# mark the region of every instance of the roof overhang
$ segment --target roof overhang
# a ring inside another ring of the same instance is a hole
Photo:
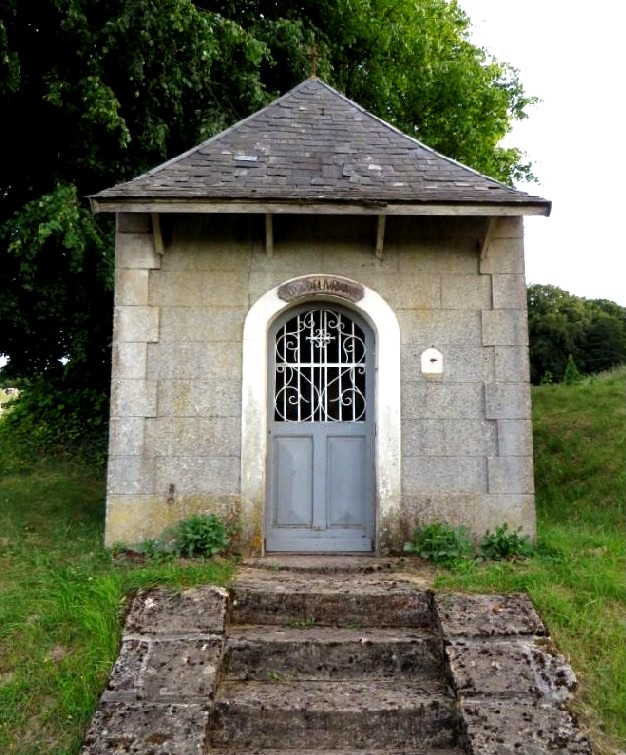
[[[443,216],[524,216],[533,215],[550,216],[551,202],[542,199],[533,201],[508,203],[416,203],[396,203],[369,201],[341,202],[307,200],[285,201],[262,200],[246,201],[191,199],[155,199],[99,197],[93,195],[90,199],[92,210],[96,212],[167,214],[171,213],[222,214],[295,214],[362,215]]]

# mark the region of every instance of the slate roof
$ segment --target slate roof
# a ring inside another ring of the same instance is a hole
[[[92,198],[95,210],[106,210],[119,203],[190,201],[311,203],[507,205],[545,214],[551,209],[549,201],[513,189],[443,156],[365,110],[319,79],[309,78],[261,110],[185,153],[132,180],[96,194]]]

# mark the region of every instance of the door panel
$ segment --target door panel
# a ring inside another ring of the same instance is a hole
[[[366,475],[366,437],[328,437],[327,442],[327,501],[328,505],[327,518],[329,526],[361,527],[366,519],[364,508],[367,503],[367,495],[365,487]]]
[[[313,450],[313,441],[311,437],[274,437],[276,489],[275,525],[280,526],[301,526],[312,527],[312,518],[313,488],[312,484]]]
[[[269,336],[270,363],[268,409],[268,488],[266,520],[266,550],[271,551],[370,551],[373,543],[374,504],[374,338],[369,328],[354,314],[333,306],[311,304],[289,311],[271,330]]]

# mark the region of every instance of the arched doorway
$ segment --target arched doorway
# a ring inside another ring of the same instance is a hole
[[[366,322],[355,313],[332,303],[313,302],[286,311],[270,328],[268,336],[268,451],[266,521],[266,550],[312,552],[371,551],[373,546],[375,473],[374,454],[375,412],[375,336]]]
[[[246,553],[259,555],[268,549],[266,528],[269,482],[267,478],[269,446],[269,363],[268,334],[277,322],[297,305],[307,306],[324,303],[353,312],[368,325],[375,341],[375,362],[374,401],[375,417],[374,490],[375,511],[373,529],[375,551],[384,550],[386,540],[399,516],[400,502],[400,330],[395,313],[378,293],[358,282],[336,276],[325,276],[329,281],[324,291],[318,291],[320,274],[289,279],[267,291],[251,307],[246,317],[243,341],[241,450],[241,491],[240,500],[241,542]],[[299,290],[306,287],[306,295],[286,301],[280,294],[287,285]],[[357,301],[343,294],[354,284],[363,291]]]

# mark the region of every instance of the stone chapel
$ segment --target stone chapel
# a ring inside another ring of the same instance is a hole
[[[134,543],[156,536],[187,515],[208,511],[239,520],[243,553],[399,553],[415,527],[436,521],[467,525],[477,537],[505,522],[535,537],[535,523],[523,223],[524,215],[549,215],[550,202],[502,184],[441,155],[369,113],[317,78],[310,78],[247,119],[143,175],[90,197],[94,211],[116,213],[116,273],[106,543]]]

